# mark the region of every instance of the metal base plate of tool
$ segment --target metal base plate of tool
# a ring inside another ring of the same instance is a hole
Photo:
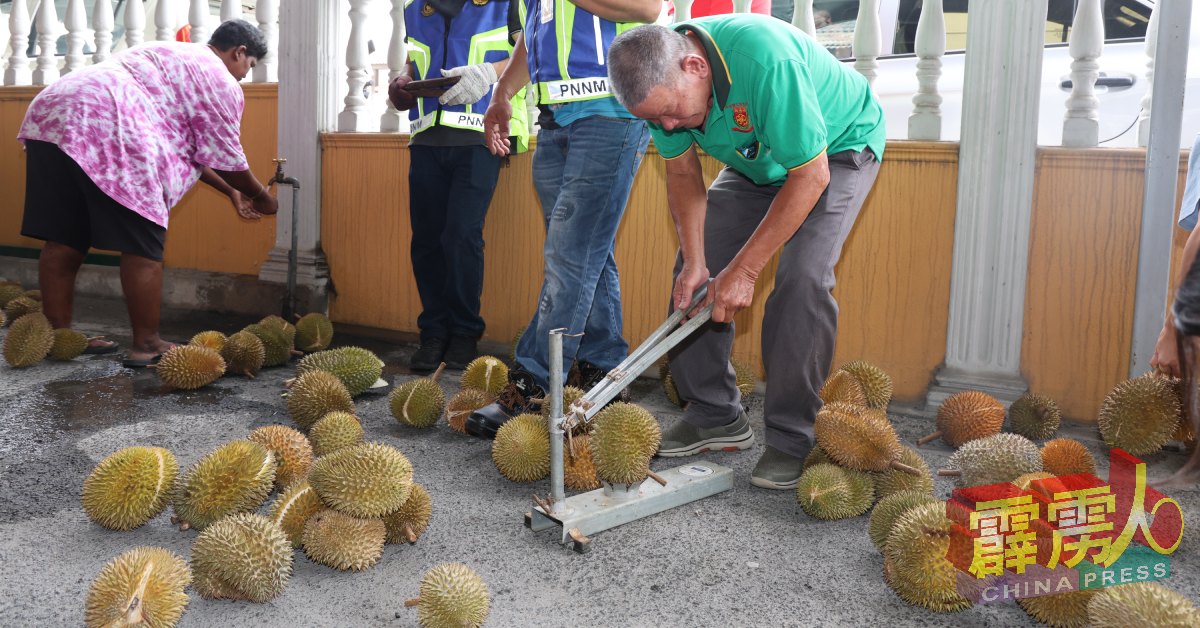
[[[688,321],[683,321],[686,310],[677,311],[635,351],[586,394],[573,402],[569,408],[563,409],[563,372],[562,341],[565,330],[557,329],[550,332],[549,360],[550,380],[548,395],[549,411],[548,423],[551,449],[551,495],[548,501],[534,497],[535,507],[525,514],[525,525],[535,532],[560,526],[562,544],[573,541],[576,552],[590,552],[591,545],[587,535],[602,531],[731,489],[733,484],[733,471],[727,467],[700,460],[656,474],[652,473],[637,485],[604,484],[603,488],[566,498],[564,484],[564,432],[576,426],[589,422],[643,371],[711,318],[713,305],[709,304]],[[702,302],[707,292],[707,283],[693,294],[692,304]]]

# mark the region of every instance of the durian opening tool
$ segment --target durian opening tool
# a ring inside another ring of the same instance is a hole
[[[671,349],[710,320],[714,305],[710,304],[680,325],[690,308],[677,310],[631,354],[599,383],[564,411],[563,404],[562,340],[565,329],[550,331],[549,353],[550,381],[548,393],[551,473],[551,494],[548,501],[534,496],[535,507],[525,514],[525,525],[535,532],[559,526],[562,531],[560,543],[573,542],[573,550],[582,553],[590,551],[590,540],[586,535],[605,530],[731,489],[733,485],[733,469],[700,460],[656,474],[651,471],[647,480],[634,484],[610,484],[602,479],[602,488],[566,498],[564,482],[564,434],[577,424],[590,422],[606,404],[632,383],[637,376]],[[707,295],[707,283],[693,294],[692,304],[701,303]]]

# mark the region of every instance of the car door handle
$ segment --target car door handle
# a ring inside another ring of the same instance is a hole
[[[1095,83],[1095,87],[1107,87],[1114,88],[1131,87],[1135,84],[1135,79],[1131,77],[1121,76],[1099,76]],[[1072,80],[1068,78],[1061,81],[1060,87],[1063,89],[1073,89],[1073,84]]]

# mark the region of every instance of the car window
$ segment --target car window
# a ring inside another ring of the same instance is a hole
[[[1138,0],[1104,0],[1103,7],[1106,40],[1144,38],[1152,4]],[[914,52],[916,31],[923,0],[900,0],[893,54],[909,54]],[[1047,14],[1045,40],[1047,44],[1068,42],[1076,4],[1075,0],[1049,0]],[[947,31],[946,49],[950,51],[966,49],[967,0],[944,0],[943,6]]]
[[[816,40],[827,50],[839,59],[852,57],[851,49],[859,6],[859,0],[814,0],[813,7]]]

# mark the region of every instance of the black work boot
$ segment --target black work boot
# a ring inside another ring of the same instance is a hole
[[[414,370],[434,370],[440,365],[447,350],[447,344],[444,339],[433,337],[423,337],[419,348],[410,359],[410,368]]]
[[[518,368],[514,368],[508,372],[509,382],[498,394],[495,402],[473,412],[465,422],[465,428],[468,434],[487,439],[494,439],[499,428],[510,419],[528,412],[540,412],[540,407],[532,403],[536,399],[544,399],[545,393],[536,383],[532,375]]]
[[[448,368],[461,370],[466,368],[468,364],[477,357],[477,344],[476,339],[464,336],[456,335],[451,337],[447,348],[444,355],[443,360]]]
[[[586,362],[578,362],[572,369],[572,373],[578,372],[577,383],[572,384],[568,377],[568,385],[573,385],[578,387],[587,392],[603,381],[608,372]],[[613,401],[619,401],[627,403],[631,402],[631,394],[627,386],[615,397]]]

